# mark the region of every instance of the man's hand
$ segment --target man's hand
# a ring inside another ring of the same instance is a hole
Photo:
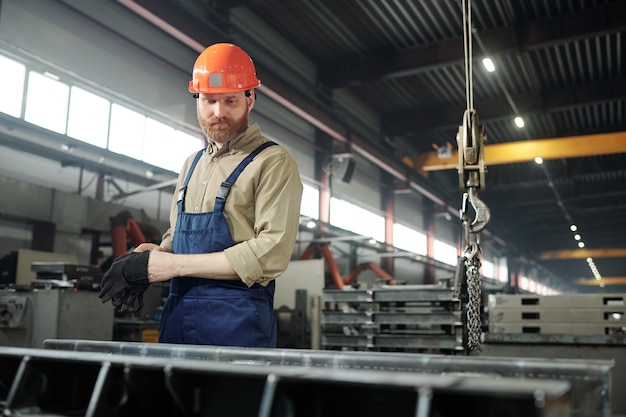
[[[151,252],[148,250],[143,252],[129,252],[117,258],[103,277],[101,281],[101,289],[99,296],[103,303],[110,300],[118,312],[127,311],[140,311],[143,306],[143,294],[147,289],[150,283],[148,279],[148,261]]]
[[[164,251],[164,249],[160,246],[156,244],[152,243],[141,243],[141,244],[137,246],[134,250],[134,252],[140,252],[152,250],[155,251]]]

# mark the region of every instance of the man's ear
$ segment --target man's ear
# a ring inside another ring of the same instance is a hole
[[[248,114],[251,111],[254,106],[255,102],[256,94],[253,92],[254,93],[246,97],[248,110]]]

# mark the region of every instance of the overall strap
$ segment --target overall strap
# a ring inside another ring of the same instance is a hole
[[[200,149],[202,150],[198,151],[190,167],[184,182],[178,192],[177,207],[178,205],[178,212],[181,213],[184,211],[184,201],[188,184],[192,174],[201,156],[205,149]]]
[[[225,201],[233,184],[244,169],[258,154],[266,148],[273,145],[277,145],[275,142],[269,141],[262,144],[253,151],[245,158],[240,163],[229,176],[221,185],[216,198],[215,201],[214,211],[222,211],[223,213]]]

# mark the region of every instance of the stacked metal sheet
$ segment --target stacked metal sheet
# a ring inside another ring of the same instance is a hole
[[[490,294],[488,298],[489,333],[510,333],[514,334],[527,333],[550,334],[592,335],[603,335],[626,334],[626,294],[583,294],[548,296],[525,294]]]
[[[383,286],[365,290],[324,290],[322,297],[321,323],[322,327],[321,347],[328,349],[343,349],[377,351],[428,352],[451,353],[463,351],[463,329],[461,313],[458,309],[459,302],[454,299],[452,289],[437,285],[408,285],[406,286]]]

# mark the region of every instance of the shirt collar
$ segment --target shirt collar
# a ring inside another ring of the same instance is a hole
[[[258,124],[255,123],[250,126],[241,134],[224,144],[221,149],[218,149],[214,142],[209,141],[206,151],[208,155],[219,155],[227,153],[233,154],[246,147],[260,137],[260,128]]]

